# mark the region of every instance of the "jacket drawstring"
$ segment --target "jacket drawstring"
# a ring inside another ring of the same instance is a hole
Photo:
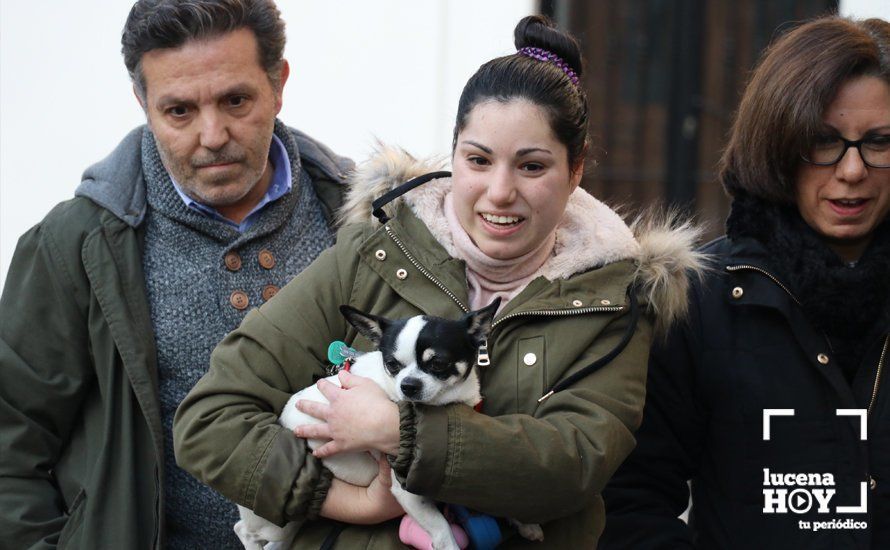
[[[606,354],[589,365],[553,385],[548,392],[538,399],[538,403],[543,402],[552,395],[570,386],[579,380],[586,377],[611,361],[625,348],[630,341],[635,331],[639,316],[639,310],[634,286],[633,284],[628,287],[628,295],[630,314],[630,322],[620,342],[611,350]]]
[[[372,202],[373,216],[377,218],[381,223],[386,223],[391,219],[382,209],[383,206],[411,190],[431,180],[451,176],[451,171],[435,171],[419,176],[404,183],[382,195]]]

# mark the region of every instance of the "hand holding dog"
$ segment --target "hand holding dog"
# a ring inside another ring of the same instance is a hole
[[[307,400],[297,401],[297,409],[326,423],[298,426],[293,432],[300,438],[331,439],[312,453],[318,458],[323,458],[344,452],[375,450],[394,456],[398,454],[399,442],[399,410],[378,385],[370,379],[341,371],[339,378],[342,388],[325,380],[319,380],[317,387],[330,403],[324,404]]]
[[[397,402],[404,400],[420,402],[433,406],[451,403],[476,404],[481,399],[478,376],[474,368],[477,350],[487,337],[499,299],[491,304],[456,320],[420,316],[394,321],[360,311],[350,306],[341,306],[341,311],[348,322],[380,349],[357,356],[350,372],[340,372],[290,396],[279,418],[279,424],[303,439],[334,476],[320,511],[322,516],[350,523],[374,523],[394,517],[404,509],[431,538],[436,548],[457,550],[450,526],[431,500],[410,492],[394,477],[383,455],[398,455],[400,440],[400,416]],[[235,529],[242,541],[250,542],[266,532],[276,534],[275,541],[290,540],[298,525],[291,523],[275,532],[275,526],[242,506]],[[444,343],[440,333],[447,334],[454,345]]]
[[[378,459],[379,472],[378,475],[367,488],[365,494],[369,508],[375,511],[379,518],[378,522],[387,520],[404,515],[404,511],[401,505],[395,498],[392,492],[392,472],[388,461],[385,455],[381,455]]]
[[[382,454],[378,460],[379,473],[368,487],[358,487],[335,478],[320,511],[320,516],[348,523],[368,525],[375,524],[401,516],[405,513],[402,507],[392,494],[392,475],[387,459]]]

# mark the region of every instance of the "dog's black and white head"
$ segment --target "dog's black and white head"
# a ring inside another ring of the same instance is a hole
[[[464,400],[458,397],[470,389],[461,387],[466,384],[474,384],[473,393],[478,396],[478,380],[474,370],[480,346],[486,341],[490,332],[493,318],[501,299],[497,299],[491,304],[479,310],[468,313],[458,320],[449,320],[437,317],[417,316],[400,320],[391,320],[362,312],[350,306],[341,306],[340,310],[350,324],[373,343],[382,354],[385,370],[395,381],[396,391],[399,399],[434,404],[440,404]]]

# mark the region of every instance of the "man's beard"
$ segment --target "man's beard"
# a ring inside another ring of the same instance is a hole
[[[249,194],[261,177],[265,167],[260,170],[254,170],[246,163],[247,155],[235,142],[230,142],[222,150],[215,152],[207,152],[186,160],[177,158],[168,152],[156,139],[156,145],[163,164],[184,193],[196,201],[211,207],[228,206],[236,203]],[[199,174],[200,169],[209,166],[229,163],[238,163],[244,171],[241,176],[242,182],[228,183],[224,193],[221,184],[225,183],[231,175],[223,173],[216,176]]]

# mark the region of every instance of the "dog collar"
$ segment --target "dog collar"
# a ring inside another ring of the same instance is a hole
[[[343,371],[349,372],[357,354],[356,350],[348,346],[343,342],[338,340],[330,343],[327,352],[328,359],[332,365],[332,373]]]

